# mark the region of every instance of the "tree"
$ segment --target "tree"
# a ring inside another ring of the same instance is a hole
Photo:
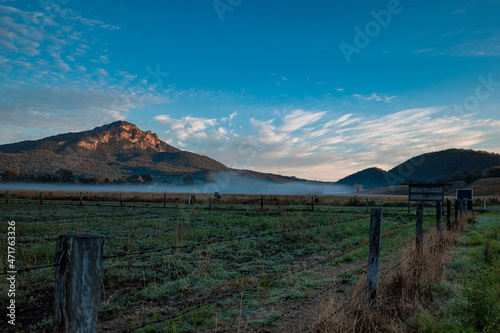
[[[142,174],[141,176],[145,184],[146,183],[151,183],[153,180],[153,176],[149,174]]]
[[[141,176],[137,175],[133,174],[135,175],[131,175],[126,178],[127,182],[127,183],[137,185],[143,183],[143,180]]]
[[[58,180],[57,176],[56,176],[52,174],[43,174],[38,177],[38,181],[46,183],[50,183],[57,182]]]
[[[55,173],[59,181],[59,182],[68,183],[72,183],[73,181],[74,176],[72,171],[70,170],[61,168]]]
[[[357,192],[362,191],[363,189],[363,185],[361,184],[354,184],[354,191]]]
[[[2,174],[2,180],[11,181],[18,179],[19,175],[20,174],[12,170],[8,170]]]
[[[488,172],[488,177],[497,178],[495,177],[500,177],[500,166],[494,166],[496,167],[492,167]]]

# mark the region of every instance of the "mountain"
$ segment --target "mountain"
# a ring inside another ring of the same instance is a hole
[[[412,158],[388,171],[389,174],[396,179],[407,181],[436,182],[440,176],[452,175],[458,172],[471,174],[500,165],[500,154],[493,153],[482,151],[459,149],[450,149],[441,151],[423,154]]]
[[[158,177],[199,172],[205,170],[229,170],[226,166],[208,157],[180,150],[162,141],[151,131],[142,131],[136,125],[123,121],[119,121],[95,128],[89,131],[61,134],[33,141],[26,141],[10,144],[0,145],[0,171],[13,170],[20,173],[27,173],[38,174],[53,173],[62,168],[70,170],[76,175],[81,176],[108,177],[118,177],[122,175],[147,173]]]
[[[387,172],[377,168],[369,168],[351,175],[340,180],[336,183],[352,186],[356,184],[362,185],[364,189],[380,187],[395,186],[405,182],[434,182],[441,181],[445,182],[463,180],[469,176],[473,176],[471,180],[473,181],[481,176],[483,171],[500,165],[500,154],[472,150],[458,149],[449,149],[441,151],[428,153],[419,155],[408,160],[398,165]]]
[[[352,186],[359,184],[363,186],[363,188],[371,188],[384,186],[386,182],[384,176],[387,171],[383,170],[379,168],[372,167],[353,174],[339,180],[335,183],[343,185]]]
[[[182,183],[186,175],[192,175],[194,181],[214,181],[221,173],[230,172],[243,178],[268,180],[277,183],[286,183],[300,181],[296,178],[245,170],[237,170],[229,168],[223,164],[209,157],[178,149],[160,140],[156,134],[149,131],[142,131],[134,124],[124,121],[118,121],[87,131],[61,134],[37,140],[0,145],[0,174],[10,169],[20,174],[53,174],[62,168],[72,171],[75,176],[84,177],[119,178],[123,176],[134,174],[150,174],[158,181],[166,180],[172,183]]]

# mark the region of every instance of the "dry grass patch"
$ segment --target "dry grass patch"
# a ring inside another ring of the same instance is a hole
[[[423,312],[432,308],[432,300],[431,287],[443,279],[445,266],[452,260],[451,251],[452,247],[458,242],[461,233],[469,221],[469,217],[459,219],[459,229],[449,232],[444,229],[441,234],[434,229],[426,234],[423,248],[419,252],[414,242],[410,242],[402,252],[400,258],[388,264],[381,263],[379,275],[379,284],[376,304],[372,304],[365,291],[366,285],[366,276],[359,280],[353,291],[354,296],[339,303],[332,298],[323,303],[319,319],[315,323],[313,332],[404,332],[411,331],[407,324],[407,320]]]

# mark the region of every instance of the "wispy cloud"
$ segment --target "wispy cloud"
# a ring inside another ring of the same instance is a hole
[[[386,96],[381,96],[376,93],[373,93],[369,96],[365,96],[358,94],[353,94],[353,97],[357,98],[358,100],[367,101],[373,100],[379,102],[384,102],[388,103],[392,101],[394,99],[398,97],[396,96],[392,96],[384,95]]]

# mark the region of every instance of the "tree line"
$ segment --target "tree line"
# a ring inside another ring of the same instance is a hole
[[[86,176],[75,176],[72,171],[67,169],[60,169],[52,174],[47,173],[43,174],[26,174],[28,173],[21,174],[12,170],[8,170],[0,174],[1,180],[3,182],[28,182],[51,183],[65,183],[69,184],[73,183],[86,184],[129,184],[133,185],[148,184],[153,183],[154,177],[149,174],[143,174],[139,175],[135,174],[130,175],[120,176],[113,178]]]

